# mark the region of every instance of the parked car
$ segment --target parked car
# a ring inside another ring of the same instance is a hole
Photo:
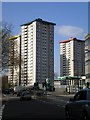
[[[1,91],[3,92],[1,93],[6,94],[10,94],[10,90],[9,89],[5,89]]]
[[[17,93],[17,97],[22,95],[22,91],[18,91]]]
[[[20,97],[20,100],[31,100],[32,99],[31,95],[29,91],[26,91],[22,92],[22,93]]]
[[[66,104],[65,109],[66,119],[69,120],[73,119],[78,120],[90,120],[90,88],[86,88],[88,89],[83,89],[76,93],[74,97],[70,99],[68,103]]]

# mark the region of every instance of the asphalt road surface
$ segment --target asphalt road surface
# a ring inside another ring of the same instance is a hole
[[[63,100],[55,102],[57,103],[55,105],[54,102],[51,100],[47,100],[33,99],[29,101],[20,101],[20,99],[18,98],[15,99],[12,99],[7,102],[6,102],[5,106],[3,110],[2,116],[2,120],[24,120],[39,119],[43,119],[41,120],[46,119],[54,119],[65,120],[65,113],[63,105],[65,105],[61,103],[65,102]]]

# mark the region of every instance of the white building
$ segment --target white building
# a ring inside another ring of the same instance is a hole
[[[19,85],[20,83],[19,84],[20,74],[20,52],[21,46],[20,48],[21,43],[20,45],[21,39],[20,35],[16,36],[14,36],[10,38],[9,37],[10,42],[9,51],[9,66],[8,79],[8,83],[12,86]]]
[[[24,85],[34,85],[35,81],[36,82],[40,83],[45,82],[46,78],[50,78],[53,82],[54,78],[54,27],[55,23],[44,21],[41,19],[37,19],[33,21],[32,22],[21,25],[21,62],[21,84]]]
[[[84,49],[85,45],[85,41],[74,38],[70,38],[69,40],[65,40],[60,42],[60,76],[81,76],[85,75],[85,57],[84,53],[85,47]]]
[[[90,82],[90,34],[89,34],[85,36],[85,71],[86,79],[87,81],[85,82]]]

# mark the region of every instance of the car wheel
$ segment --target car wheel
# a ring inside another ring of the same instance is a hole
[[[87,112],[84,111],[82,115],[82,120],[89,120],[89,118]]]
[[[65,110],[66,120],[71,120],[71,118],[70,113],[68,109]]]

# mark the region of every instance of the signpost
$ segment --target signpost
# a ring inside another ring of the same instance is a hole
[[[46,90],[48,90],[53,91],[54,89],[53,81],[49,78],[46,78]]]

